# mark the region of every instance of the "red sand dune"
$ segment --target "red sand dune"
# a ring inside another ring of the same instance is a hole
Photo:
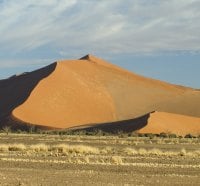
[[[184,136],[188,134],[200,135],[200,118],[183,115],[176,114],[164,112],[159,112],[155,111],[153,112],[152,112],[136,118],[128,120],[119,121],[108,123],[97,124],[83,125],[76,127],[71,128],[71,130],[81,130],[83,129],[87,131],[94,131],[98,129],[105,132],[125,132],[135,131],[138,133],[146,133],[161,134],[159,133],[175,134],[179,135]]]
[[[78,60],[69,60],[59,61],[41,69],[5,80],[0,80],[0,120],[2,121],[10,117],[22,122],[55,128],[66,128],[93,123],[99,123],[112,122],[130,119],[138,117],[155,110],[180,114],[196,117],[200,117],[200,91],[180,86],[174,85],[160,81],[140,76],[122,69],[103,60],[90,55],[88,55]],[[189,123],[188,128],[193,124]]]
[[[151,113],[148,119],[147,125],[138,131],[140,133],[156,133],[158,134],[163,132],[168,133],[172,133],[176,134],[181,135],[191,134],[200,135],[200,118],[196,118],[194,117],[176,114],[169,113],[163,112],[154,112],[152,113]]]

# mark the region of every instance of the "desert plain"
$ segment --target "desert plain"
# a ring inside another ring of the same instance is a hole
[[[141,185],[198,185],[200,182],[200,138],[192,138],[146,137],[124,136],[107,136],[67,135],[33,134],[8,134],[2,133],[0,136],[0,185],[28,185],[32,186],[39,185],[43,186],[50,185]]]

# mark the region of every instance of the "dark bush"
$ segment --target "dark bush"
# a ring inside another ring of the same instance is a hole
[[[177,135],[175,134],[168,134],[168,137],[171,138],[177,138]]]
[[[129,136],[134,137],[138,137],[139,134],[135,132],[131,132],[133,133],[129,133]]]
[[[139,132],[138,137],[146,137],[145,134],[141,133],[140,134]]]
[[[168,134],[167,133],[163,133],[163,132],[159,134],[159,137],[166,138],[168,138]]]
[[[8,134],[12,132],[11,127],[9,126],[4,126],[2,129],[2,131],[8,135]]]
[[[143,135],[145,135],[145,137],[150,137],[148,138],[153,139],[156,135],[151,133],[147,133]]]
[[[187,134],[186,133],[185,138],[192,138],[195,137],[191,134]]]

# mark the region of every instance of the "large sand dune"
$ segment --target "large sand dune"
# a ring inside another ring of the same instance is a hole
[[[144,77],[134,74],[93,56],[88,55],[78,60],[67,60],[59,61],[41,69],[5,80],[0,80],[0,120],[2,121],[11,116],[17,120],[22,122],[55,128],[66,128],[88,124],[112,122],[131,119],[138,117],[155,110],[180,114],[196,117],[200,117],[200,91],[189,88],[183,87]],[[192,125],[190,120],[188,127]]]

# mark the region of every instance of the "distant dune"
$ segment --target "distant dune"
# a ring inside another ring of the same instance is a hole
[[[96,124],[123,121],[139,117],[156,110],[161,114],[154,113],[150,118],[150,123],[140,131],[142,132],[145,130],[147,132],[153,130],[153,125],[158,126],[156,131],[167,130],[167,125],[169,128],[170,133],[173,122],[171,114],[167,114],[164,118],[165,121],[172,121],[168,126],[164,121],[158,125],[157,118],[162,118],[163,112],[178,114],[178,118],[183,117],[182,121],[186,121],[182,124],[177,124],[181,129],[184,125],[184,131],[188,131],[200,132],[200,129],[196,126],[200,125],[198,118],[200,115],[200,91],[185,87],[171,84],[137,75],[91,55],[88,55],[78,60],[67,60],[59,61],[41,69],[28,73],[22,74],[18,76],[14,76],[8,79],[0,81],[0,121],[5,124],[10,118],[16,120],[16,123],[25,123],[38,125],[51,128],[67,128],[90,124]],[[196,117],[195,122],[191,119]],[[180,132],[177,126],[177,133]]]
[[[155,112],[152,112],[139,117],[132,119],[113,122],[107,123],[97,124],[83,125],[76,127],[71,128],[71,130],[78,130],[95,131],[96,129],[100,130],[104,132],[112,133],[125,132],[125,133],[134,131],[138,133],[147,133],[158,134],[162,133],[171,134],[175,134],[179,135],[184,136],[187,134],[191,134],[198,135],[200,134],[200,118],[182,115],[170,113],[153,111]]]
[[[192,134],[199,135],[200,133],[200,118],[193,117],[189,116],[182,115],[169,113],[163,112],[154,112],[152,113],[151,113],[148,119],[148,121],[145,127],[144,127],[137,132],[142,133],[154,133],[158,134],[163,132],[166,133],[171,133],[181,135]]]

